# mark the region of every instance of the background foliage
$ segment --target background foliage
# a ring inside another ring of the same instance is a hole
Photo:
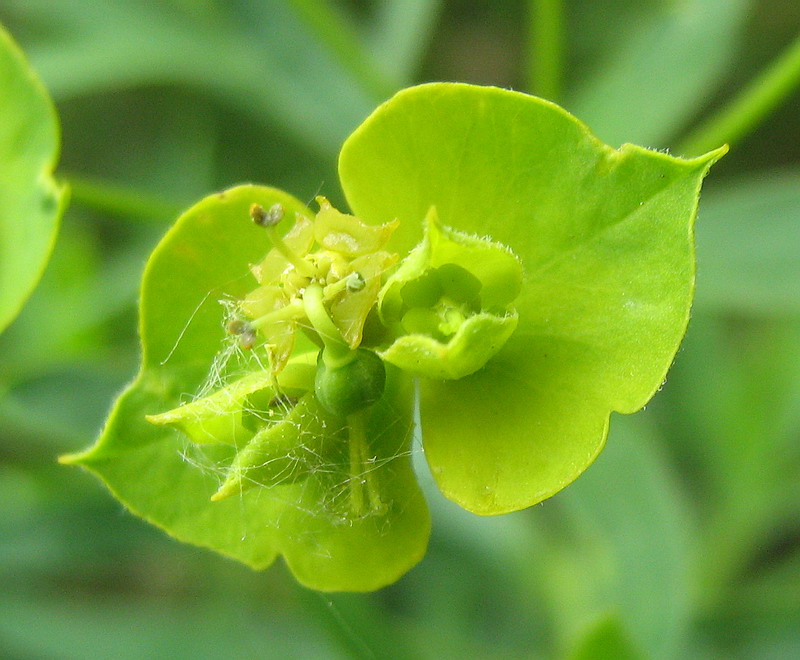
[[[664,390],[638,416],[614,418],[607,448],[581,480],[541,506],[498,518],[474,518],[427,489],[435,527],[428,557],[398,584],[372,595],[321,596],[300,588],[281,566],[259,575],[205,551],[176,543],[127,513],[88,475],[56,465],[56,455],[85,447],[97,432],[115,393],[133,374],[138,363],[135,300],[143,260],[179,211],[211,191],[245,181],[267,182],[309,201],[318,192],[341,204],[334,163],[342,139],[380,102],[402,86],[430,79],[507,85],[557,99],[613,146],[628,141],[696,156],[715,135],[702,127],[798,38],[800,5],[779,0],[587,0],[537,1],[350,0],[0,0],[0,18],[22,46],[58,104],[64,142],[60,176],[72,184],[72,200],[44,280],[16,322],[0,338],[0,655],[13,658],[268,657],[547,658],[791,658],[800,657],[800,264],[800,131],[795,90],[773,112],[727,131],[733,149],[706,182],[698,222],[699,294],[689,332]]]

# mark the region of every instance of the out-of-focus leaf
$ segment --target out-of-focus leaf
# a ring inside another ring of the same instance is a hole
[[[584,475],[563,492],[539,506],[518,513],[489,518],[471,517],[441,498],[430,483],[425,490],[431,504],[435,530],[428,562],[440,552],[476,558],[480,579],[497,587],[521,621],[530,614],[537,631],[539,657],[559,657],[572,650],[599,618],[615,613],[635,647],[649,658],[676,658],[688,632],[692,601],[690,570],[695,538],[694,525],[676,474],[658,447],[660,438],[648,414],[635,417],[615,417],[606,449]],[[445,605],[452,591],[446,591],[437,609],[435,599],[426,618],[443,626],[450,625]],[[426,562],[421,565],[422,579],[445,580]],[[450,568],[449,560],[437,565],[443,574]],[[462,558],[456,574],[462,576]],[[482,598],[490,598],[488,589]]]
[[[552,566],[541,565],[541,579],[548,580],[550,602],[561,606],[554,612],[569,635],[581,630],[587,622],[612,610],[618,614],[634,643],[648,658],[673,658],[687,632],[691,602],[689,565],[692,542],[692,525],[679,486],[669,465],[656,446],[657,436],[643,417],[616,418],[606,449],[583,477],[556,498],[555,505],[564,507],[573,541],[560,552],[554,548],[550,557]],[[574,594],[575,602],[569,602],[570,594]]]
[[[143,601],[139,598],[105,599],[96,595],[82,597],[65,592],[55,595],[29,594],[27,598],[14,598],[7,593],[0,597],[0,607],[5,615],[0,620],[0,635],[4,656],[14,658],[55,658],[82,660],[89,658],[108,658],[138,660],[144,657],[162,657],[216,660],[222,655],[233,658],[297,659],[322,657],[336,659],[350,657],[325,638],[315,621],[302,619],[296,611],[294,616],[275,615],[274,610],[244,608],[233,599],[223,597],[198,603],[170,603],[155,599]]]
[[[716,660],[720,658],[742,660],[796,660],[800,655],[800,635],[798,635],[800,612],[796,609],[777,614],[773,612],[763,613],[751,610],[744,610],[732,616],[720,616],[718,612],[701,628],[703,637],[695,642],[699,648],[689,648],[682,657],[709,660]]]
[[[64,228],[42,281],[22,313],[0,340],[0,358],[4,362],[3,380],[13,383],[20,379],[37,378],[54,367],[85,358],[93,361],[104,355],[111,343],[101,326],[117,315],[133,309],[136,298],[136,289],[143,263],[154,242],[154,227],[132,235],[121,248],[101,250],[96,237],[83,222],[73,222]],[[109,365],[123,366],[124,361],[116,358]]]
[[[363,46],[361,36],[355,28],[354,20],[340,7],[328,0],[287,0],[289,4],[316,38],[337,61],[358,80],[364,89],[379,98],[391,95],[395,89],[389,79],[368,54]]]
[[[55,98],[62,99],[144,84],[183,84],[202,90],[267,124],[276,125],[312,152],[329,158],[375,102],[340,66],[283,0],[227,2],[202,11],[189,11],[174,4],[127,0],[108,2],[25,0],[11,0],[4,9],[19,21],[58,25],[60,30],[28,45],[27,50]],[[265,153],[263,157],[280,157]]]
[[[8,436],[0,436],[0,450],[10,441],[8,449],[12,451],[20,433],[40,438],[51,448],[51,455],[71,450],[77,444],[84,443],[98,432],[107,413],[109,400],[116,394],[130,377],[123,369],[111,370],[101,359],[94,363],[87,360],[73,365],[56,365],[50,370],[42,372],[38,378],[27,381],[16,382],[14,387],[0,398],[0,426],[12,433]]]
[[[628,637],[622,623],[618,617],[610,616],[603,619],[588,631],[573,654],[569,655],[569,660],[644,660],[642,655],[637,651]]]
[[[704,199],[696,230],[698,258],[697,304],[709,309],[771,316],[778,314],[800,314],[800,171],[788,171],[741,179],[711,188]]]
[[[752,4],[751,0],[687,0],[682,2],[662,3],[664,7],[645,24],[637,23],[598,65],[597,71],[567,100],[567,107],[589,124],[600,138],[612,145],[633,142],[651,147],[662,147],[703,104],[721,83],[736,47],[744,21]]]
[[[52,176],[59,152],[59,131],[56,113],[45,89],[8,33],[0,25],[0,333],[17,314],[40,278],[50,254],[67,197],[64,188],[55,182]]]
[[[796,520],[800,514],[800,496],[797,489],[796,410],[800,368],[800,336],[794,319],[751,327],[733,327],[715,316],[696,314],[682,351],[672,371],[667,388],[653,408],[662,415],[662,424],[672,437],[672,447],[690,469],[686,475],[694,490],[705,495],[704,522],[700,529],[702,546],[693,591],[705,612],[730,601],[735,582],[785,525],[785,520]],[[659,411],[662,403],[670,406]]]
[[[376,61],[389,76],[399,84],[409,84],[427,50],[443,5],[443,0],[380,0],[377,4],[373,21],[368,37],[373,56]]]
[[[774,556],[766,558],[767,564],[756,567],[757,574],[737,589],[737,597],[722,605],[724,609],[731,610],[740,616],[746,616],[750,613],[757,613],[765,618],[800,617],[800,549],[795,549],[794,554],[788,557]],[[783,527],[796,535],[798,526],[787,520]]]

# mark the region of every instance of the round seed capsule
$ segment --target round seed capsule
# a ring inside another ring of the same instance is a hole
[[[318,401],[328,412],[341,417],[346,417],[377,402],[382,396],[385,386],[386,375],[384,364],[380,357],[370,350],[359,348],[351,361],[339,367],[328,367],[321,355],[318,362],[315,380],[315,391]]]

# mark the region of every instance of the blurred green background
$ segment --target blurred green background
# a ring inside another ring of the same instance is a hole
[[[402,86],[435,79],[508,86],[556,99],[613,146],[629,141],[694,156],[692,130],[715,116],[794,41],[800,29],[800,3],[783,0],[499,0],[0,0],[0,18],[21,45],[57,102],[64,138],[59,176],[71,183],[74,195],[45,278],[17,321],[0,338],[0,655],[4,658],[755,658],[800,658],[800,96],[796,89],[740,136],[705,184],[698,222],[698,297],[688,334],[664,389],[635,417],[614,416],[607,449],[577,483],[538,507],[498,518],[476,518],[440,498],[420,464],[435,524],[427,558],[396,585],[369,595],[320,595],[298,587],[279,562],[262,575],[206,551],[180,544],[127,513],[90,475],[57,465],[56,456],[91,444],[115,395],[138,368],[135,297],[147,254],[180,211],[210,192],[246,181],[268,183],[308,200],[319,192],[341,203],[334,163],[341,142],[376,105]]]

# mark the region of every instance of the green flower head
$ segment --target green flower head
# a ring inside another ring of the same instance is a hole
[[[688,161],[627,144],[616,150],[599,142],[579,121],[549,102],[518,93],[458,84],[430,84],[402,91],[375,111],[344,143],[339,162],[341,184],[353,216],[336,210],[325,198],[317,198],[316,212],[283,191],[243,185],[205,199],[182,215],[152,255],[144,276],[141,305],[142,369],[119,399],[98,442],[86,452],[63,459],[95,471],[130,509],[180,539],[217,550],[261,569],[281,554],[300,582],[319,590],[372,590],[396,580],[424,556],[430,528],[428,511],[411,462],[415,406],[419,408],[419,438],[432,475],[444,495],[472,512],[489,516],[528,507],[558,492],[581,474],[603,448],[611,412],[631,413],[641,408],[661,385],[686,329],[694,287],[693,225],[702,178],[724,149]]]

